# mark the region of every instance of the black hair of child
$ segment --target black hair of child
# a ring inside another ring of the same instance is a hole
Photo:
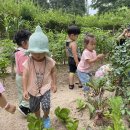
[[[19,31],[14,35],[13,41],[15,44],[16,42],[18,46],[22,46],[22,41],[30,40],[29,39],[29,38],[31,34],[31,32],[27,31],[29,30],[23,29]]]
[[[79,29],[76,25],[72,25],[70,26],[69,26],[67,31],[68,35],[74,34],[75,35],[79,35],[80,33],[80,27]]]
[[[127,29],[128,32],[130,32],[130,24]]]

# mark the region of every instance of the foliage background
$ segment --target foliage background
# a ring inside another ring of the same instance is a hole
[[[0,5],[0,38],[3,39],[8,39],[12,40],[13,36],[14,36],[15,32],[22,28],[24,28],[28,29],[33,32],[38,24],[42,27],[44,32],[49,38],[50,48],[51,52],[55,59],[57,61],[61,63],[65,61],[66,60],[65,56],[65,52],[64,49],[66,37],[67,37],[66,30],[69,25],[74,24],[74,23],[80,27],[82,32],[78,40],[79,47],[83,50],[83,38],[85,33],[88,32],[92,33],[96,36],[97,40],[97,52],[101,53],[105,52],[106,53],[111,51],[113,47],[114,41],[115,41],[117,36],[115,34],[116,32],[121,30],[121,32],[123,28],[129,24],[130,14],[129,16],[130,11],[127,7],[123,7],[116,10],[116,12],[107,12],[103,14],[91,16],[76,13],[74,10],[68,12],[63,10],[61,5],[59,5],[55,6],[60,8],[57,11],[55,7],[49,8],[46,2],[44,2],[45,8],[43,5],[41,9],[41,7],[40,0],[36,1],[37,0],[30,1],[32,0],[16,0],[18,1],[12,0],[0,0],[1,4]],[[56,1],[52,0],[51,0],[52,4],[52,5],[56,5]],[[64,2],[65,8],[67,3],[65,3]]]

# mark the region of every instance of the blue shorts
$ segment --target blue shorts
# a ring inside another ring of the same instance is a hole
[[[87,84],[86,83],[90,81],[91,77],[89,73],[78,71],[80,70],[77,70],[77,74],[80,81],[83,86],[83,91],[85,88],[85,91],[89,91],[89,87],[85,85]]]

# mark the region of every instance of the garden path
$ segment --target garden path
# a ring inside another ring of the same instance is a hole
[[[57,130],[66,130],[66,129],[62,123],[58,120],[54,114],[54,111],[57,106],[70,108],[69,109],[71,110],[71,116],[78,119],[79,121],[79,126],[78,130],[82,130],[82,128],[86,128],[88,124],[89,125],[93,127],[93,130],[102,130],[98,128],[93,126],[93,121],[89,120],[89,113],[87,109],[81,112],[78,112],[76,108],[76,99],[85,97],[83,95],[82,89],[77,86],[72,90],[71,91],[68,87],[68,72],[67,67],[66,65],[62,66],[64,65],[60,66],[58,66],[57,73],[58,71],[57,77],[57,81],[58,81],[57,85],[58,89],[57,93],[53,94],[52,92],[52,96],[51,99],[52,99],[50,116],[52,123],[52,127],[56,128],[54,129]],[[0,130],[27,130],[27,123],[26,118],[24,118],[18,110],[17,110],[15,114],[13,115],[7,112],[0,108]],[[15,80],[12,79],[10,75],[6,78],[5,87],[6,91],[5,94],[8,100],[12,103],[17,105],[18,100],[17,95],[17,91],[15,83]]]

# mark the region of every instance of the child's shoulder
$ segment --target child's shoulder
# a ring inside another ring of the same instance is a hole
[[[48,56],[46,56],[47,62],[54,62],[56,61],[52,58]]]
[[[97,52],[95,50],[91,51],[90,51],[87,49],[86,49],[82,52],[84,53],[91,54],[95,54]]]
[[[48,67],[53,68],[54,67],[56,63],[55,60],[54,61],[51,57],[47,56],[46,59],[47,63],[46,61]]]
[[[71,49],[73,46],[74,48],[78,46],[77,45],[76,41],[72,41],[71,43],[70,41],[70,45]]]
[[[69,43],[73,44],[77,44],[77,42],[76,41],[72,41]]]

